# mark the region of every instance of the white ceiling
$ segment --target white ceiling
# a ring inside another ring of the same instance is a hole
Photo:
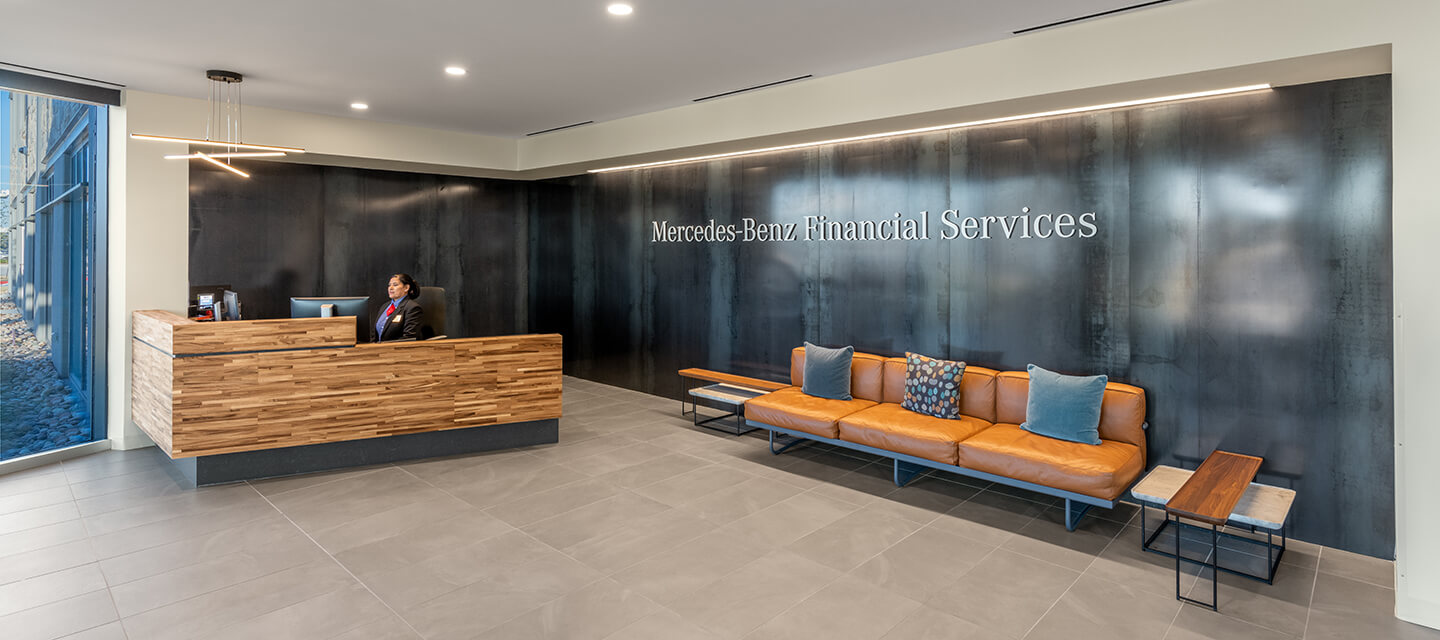
[[[632,0],[634,15],[616,18],[604,10],[610,0],[245,0],[230,2],[191,0],[0,0],[0,61],[119,83],[141,91],[205,98],[209,90],[203,71],[215,67],[245,73],[244,104],[510,137],[588,120],[603,121],[688,104],[695,98],[808,74],[822,76],[1011,37],[1015,30],[1138,4],[1139,0]],[[469,69],[462,79],[445,75],[442,68],[455,63]],[[372,107],[362,114],[348,108],[352,101],[365,101]]]

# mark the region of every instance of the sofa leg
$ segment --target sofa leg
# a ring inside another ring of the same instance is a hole
[[[903,487],[926,469],[924,467],[904,462],[898,459],[894,459],[894,482],[899,487]]]
[[[1066,527],[1067,531],[1074,531],[1083,515],[1087,512],[1091,505],[1082,503],[1077,503],[1067,498],[1065,502],[1066,510]]]
[[[769,439],[770,449],[773,454],[777,455],[784,452],[792,447],[807,441],[806,439],[797,437],[793,438],[790,442],[784,444],[778,449],[775,448],[777,440],[775,430],[769,430]]]

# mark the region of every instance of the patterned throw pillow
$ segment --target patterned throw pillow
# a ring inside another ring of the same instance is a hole
[[[904,409],[944,419],[958,419],[960,415],[960,401],[961,383],[966,364],[962,361],[954,361],[935,359],[918,354],[906,352],[906,372],[905,393],[902,405]]]

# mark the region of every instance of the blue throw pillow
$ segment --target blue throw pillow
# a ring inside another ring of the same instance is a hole
[[[824,348],[805,342],[805,360],[803,370],[802,392],[808,395],[824,398],[840,400],[853,400],[850,390],[851,365],[854,351],[853,345],[838,349]]]
[[[1031,364],[1027,368],[1029,375],[1029,387],[1025,422],[1019,426],[1025,430],[1041,435],[1064,440],[1100,446],[1098,428],[1104,393],[1108,379],[1106,375],[1086,376],[1071,376],[1055,373]]]
[[[901,404],[902,408],[919,413],[945,419],[958,419],[960,415],[960,390],[965,366],[965,362],[934,359],[918,354],[906,352],[906,365],[905,394]]]

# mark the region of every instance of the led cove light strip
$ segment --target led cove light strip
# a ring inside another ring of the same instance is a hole
[[[210,153],[205,155],[211,158],[247,158],[270,157],[282,157],[286,155],[284,152],[236,152],[234,153]],[[201,158],[200,153],[195,154],[181,155],[166,155],[163,159],[197,159]]]
[[[1096,111],[1257,91],[1272,89],[1270,83],[1132,100],[987,119],[904,130],[809,142],[708,155],[588,170],[589,173],[602,173],[710,160],[835,144],[877,139],[937,131]]]
[[[232,166],[222,162],[209,155],[202,152],[197,152],[195,155],[199,158],[238,175],[249,179],[250,175]]]
[[[181,138],[142,134],[131,134],[131,139],[185,143],[196,145],[204,145],[222,147],[227,147],[291,153],[305,153],[304,149],[286,147],[229,142],[200,139]]]

